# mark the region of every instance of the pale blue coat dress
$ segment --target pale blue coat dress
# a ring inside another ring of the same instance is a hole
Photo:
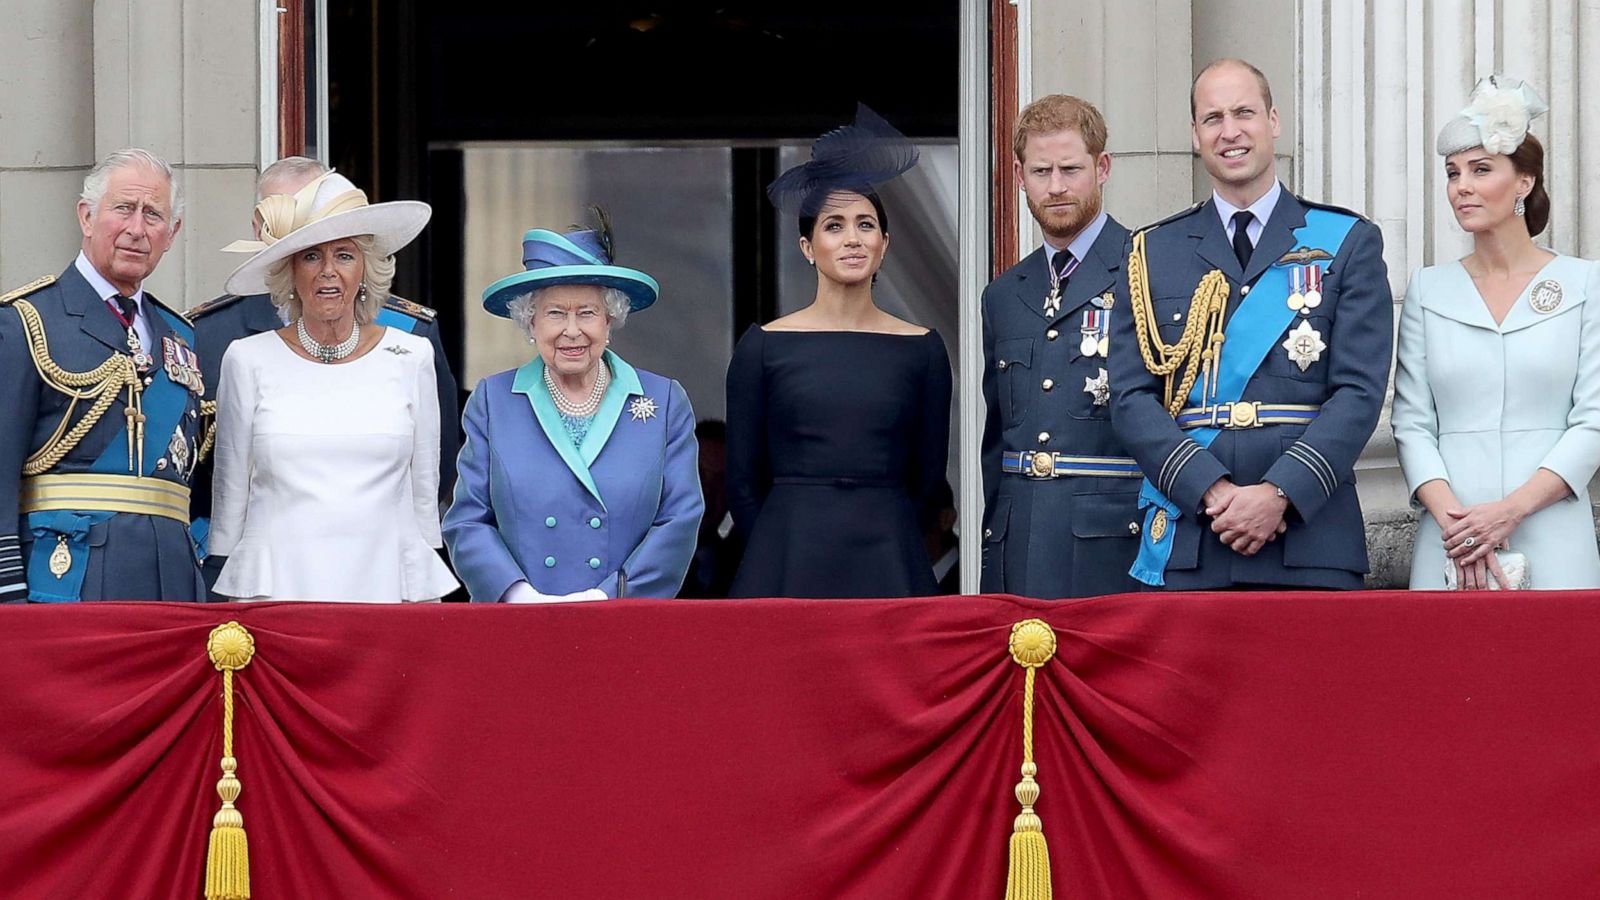
[[[613,374],[611,384],[580,445],[575,446],[545,386],[541,358],[481,380],[464,411],[465,441],[460,452],[454,500],[443,521],[443,534],[458,575],[475,602],[495,602],[517,581],[526,580],[541,594],[560,595],[598,588],[608,596],[673,598],[681,587],[693,554],[704,504],[699,481],[694,416],[685,391],[676,381],[635,369],[609,350],[603,355]]]
[[[1511,548],[1526,554],[1533,589],[1595,588],[1600,585],[1600,565],[1587,486],[1600,462],[1600,263],[1558,255],[1535,276],[1498,326],[1460,262],[1421,268],[1411,278],[1401,314],[1392,422],[1402,470],[1413,498],[1418,487],[1433,479],[1446,479],[1458,499],[1466,506],[1501,499],[1544,467],[1563,479],[1573,494],[1525,519],[1509,539]],[[1412,589],[1443,589],[1446,560],[1437,523],[1423,512],[1414,550],[1411,577]]]

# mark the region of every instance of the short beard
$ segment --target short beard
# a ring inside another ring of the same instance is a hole
[[[1102,208],[1102,191],[1096,190],[1092,195],[1082,200],[1076,208],[1078,213],[1065,219],[1054,218],[1040,205],[1035,203],[1032,198],[1024,194],[1029,211],[1046,236],[1058,241],[1069,240],[1075,237],[1098,216]]]

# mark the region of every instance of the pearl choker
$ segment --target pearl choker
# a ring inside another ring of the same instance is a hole
[[[324,363],[330,364],[345,359],[353,353],[359,342],[361,329],[358,322],[352,322],[352,330],[348,338],[338,344],[326,345],[318,342],[309,335],[302,318],[297,321],[297,335],[299,343],[306,352],[314,358]]]

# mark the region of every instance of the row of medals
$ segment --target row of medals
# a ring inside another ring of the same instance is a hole
[[[1082,356],[1106,358],[1109,344],[1109,311],[1114,301],[1114,295],[1107,292],[1090,300],[1095,309],[1084,311],[1080,328],[1080,352]],[[1044,305],[1046,315],[1052,315],[1059,310],[1061,288],[1065,281],[1052,287]]]
[[[190,463],[193,455],[180,423],[169,441],[168,452],[175,473],[182,479],[190,473]],[[155,361],[152,355],[144,349],[136,330],[130,326],[127,330],[127,344],[135,366],[139,372],[144,373],[153,369]],[[169,376],[176,382],[197,392],[198,382],[175,361],[166,366]],[[165,460],[160,460],[157,467],[164,467]]]

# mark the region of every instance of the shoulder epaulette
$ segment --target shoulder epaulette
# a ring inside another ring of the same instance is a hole
[[[147,292],[144,294],[144,298],[152,302],[162,309],[177,316],[187,324],[192,325],[192,321],[188,315]]]
[[[1353,210],[1336,205],[1313,201],[1302,198],[1298,198],[1303,206],[1351,216],[1359,220],[1365,221],[1369,221],[1365,216]]]
[[[412,317],[422,321],[432,322],[438,317],[435,310],[417,303],[392,295],[385,303],[385,307],[392,310]]]
[[[21,298],[40,290],[56,282],[56,275],[45,275],[18,288],[0,295],[0,306],[6,306]]]
[[[196,320],[208,314],[225,308],[242,299],[242,295],[232,294],[225,294],[199,304],[187,310],[186,315],[191,320]]]
[[[1138,232],[1146,232],[1181,219],[1193,214],[1201,209],[1204,205],[1206,201],[1201,201],[1193,206],[1180,211],[1160,220],[1137,229]]]

